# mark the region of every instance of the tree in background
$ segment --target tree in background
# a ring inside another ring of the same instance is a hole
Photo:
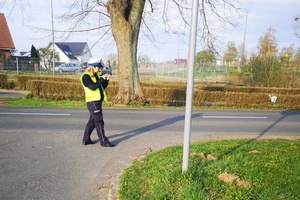
[[[275,56],[278,50],[277,49],[277,42],[275,36],[275,31],[271,26],[264,35],[260,37],[259,42],[258,48],[259,50],[259,55],[262,56]]]
[[[39,53],[34,46],[33,44],[31,47],[30,63],[30,66],[34,68],[34,71],[38,71],[38,68],[40,61]]]
[[[279,58],[275,56],[254,56],[252,57],[251,57],[248,63],[245,68],[245,73],[249,75],[247,78],[248,85],[249,84],[253,86],[268,87],[278,87],[282,86],[283,72],[284,72]]]
[[[40,60],[42,67],[44,67],[46,69],[50,69],[52,65],[53,51],[48,48],[41,48],[37,51],[39,51]],[[60,60],[59,54],[57,52],[55,55],[55,60],[58,61]]]
[[[196,60],[198,63],[201,59],[201,62],[206,63],[210,63],[215,62],[216,58],[215,57],[213,51],[209,50],[205,50],[198,52],[196,56]]]
[[[294,59],[298,61],[299,61],[299,65],[300,63],[300,47],[296,50],[295,54]]]
[[[297,87],[297,80],[299,80],[300,78],[299,69],[300,71],[300,49],[299,47],[297,51],[295,51],[294,46],[294,44],[293,44],[288,47],[282,48],[281,52],[279,55],[282,67],[286,76],[286,78],[284,81],[284,85],[287,87]]]
[[[244,76],[246,79],[248,84],[252,86],[277,87],[287,87],[296,86],[298,78],[297,73],[297,65],[296,60],[291,58],[297,58],[294,55],[294,49],[293,45],[286,48],[282,48],[281,53],[278,54],[277,45],[275,35],[275,31],[270,27],[267,32],[259,38],[259,51],[258,55],[252,55],[252,56],[244,69]]]
[[[199,63],[199,65],[196,65],[195,68],[196,71],[200,71],[204,70],[205,66],[212,66],[210,65],[214,66],[216,61],[216,57],[214,55],[213,51],[208,49],[206,50],[201,51],[196,54],[195,62]]]
[[[299,79],[300,77],[300,72],[299,74],[300,68],[300,47],[296,50],[293,61],[292,62],[295,69],[298,73],[297,74]]]
[[[227,45],[227,49],[225,53],[224,54],[223,60],[231,66],[232,63],[237,60],[237,58],[238,54],[237,49],[234,42],[229,41],[229,43]]]
[[[279,52],[279,56],[282,62],[286,62],[286,63],[290,61],[294,56],[294,44],[293,44],[288,47],[284,47],[282,48],[280,54]]]

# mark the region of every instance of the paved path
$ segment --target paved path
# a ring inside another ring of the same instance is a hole
[[[20,98],[24,97],[25,93],[26,94],[28,93],[24,91],[20,91],[10,90],[0,89],[0,97],[7,97]]]

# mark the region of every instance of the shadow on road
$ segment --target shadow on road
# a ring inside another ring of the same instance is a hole
[[[144,127],[129,131],[119,134],[111,136],[109,136],[109,140],[110,139],[114,137],[124,136],[114,141],[113,142],[113,143],[118,144],[130,138],[144,133],[153,130],[157,129],[161,127],[167,126],[175,123],[179,121],[183,121],[185,118],[185,116],[183,115],[179,115],[181,116],[178,116],[167,119],[164,120]],[[200,117],[202,115],[200,114],[192,114],[192,118]]]
[[[293,115],[299,115],[300,113],[300,111],[292,110],[285,110],[287,111],[283,111],[281,112],[282,116],[282,117],[275,121],[274,123],[264,130],[255,138],[253,139],[257,139],[262,137],[270,130],[280,122],[286,118],[287,117]]]
[[[261,132],[257,137],[250,139],[244,143],[239,145],[235,147],[230,149],[222,155],[220,157],[228,156],[231,153],[244,146],[245,145],[249,144],[255,140],[256,140],[264,136],[270,130],[280,122],[286,118],[287,117],[293,115],[300,115],[300,111],[292,110],[281,111],[282,116],[271,125]]]

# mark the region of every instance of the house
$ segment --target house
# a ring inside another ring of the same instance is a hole
[[[11,53],[11,51],[15,49],[15,46],[9,29],[8,25],[6,21],[6,19],[3,13],[0,13],[0,57],[6,57],[4,58],[10,57]]]
[[[59,62],[64,63],[79,63],[88,61],[92,56],[88,44],[85,42],[55,42],[54,45],[55,53],[58,54],[59,60]],[[48,49],[52,51],[53,49],[52,43],[51,42],[48,46]]]

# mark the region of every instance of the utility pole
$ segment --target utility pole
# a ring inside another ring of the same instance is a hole
[[[177,56],[177,60],[176,64],[177,68],[176,70],[180,69],[179,68],[180,53],[180,36],[185,34],[183,33],[179,33],[181,32],[174,31],[173,33],[177,35],[178,35],[178,43]],[[183,79],[184,77],[184,68],[183,70]]]
[[[241,73],[242,71],[243,60],[245,56],[245,48],[246,36],[247,28],[248,14],[248,10],[246,9],[245,8],[246,12],[246,18],[245,25],[244,34],[243,41],[242,54],[240,59],[239,64],[238,72]]]
[[[52,26],[52,43],[53,47],[52,45],[53,49],[52,56],[53,56],[52,61],[53,65],[52,63],[53,67],[53,76],[55,73],[55,48],[54,44],[55,46],[54,41],[54,27],[53,12],[53,0],[51,0],[51,10]]]
[[[183,156],[182,172],[188,172],[188,168],[190,149],[191,126],[193,96],[194,74],[194,65],[195,61],[196,43],[197,29],[198,11],[198,0],[193,0],[192,16],[191,25],[190,38],[189,43],[188,64],[188,75],[187,84],[186,101],[185,118],[184,135]]]

